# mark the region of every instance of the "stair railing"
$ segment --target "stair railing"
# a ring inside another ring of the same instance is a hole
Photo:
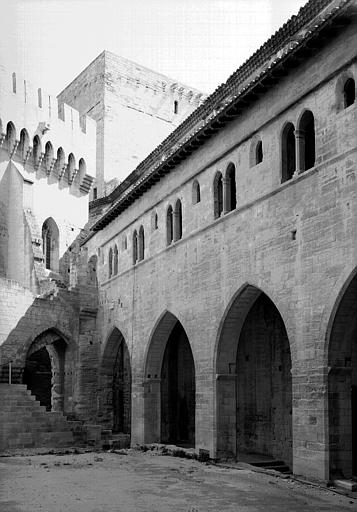
[[[9,370],[8,377],[8,383],[11,384],[12,384],[12,360],[10,360],[5,363],[1,364],[0,367],[1,369],[8,366]]]

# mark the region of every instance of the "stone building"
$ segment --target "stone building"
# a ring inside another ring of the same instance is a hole
[[[130,444],[160,442],[206,449],[212,458],[244,458],[247,453],[282,461],[295,473],[327,481],[357,475],[357,196],[356,173],[357,147],[357,0],[311,0],[170,134],[112,193],[89,204],[94,220],[91,230],[70,246],[62,259],[70,272],[56,296],[42,297],[41,311],[51,311],[49,331],[62,336],[61,350],[71,346],[73,359],[63,358],[62,366],[71,363],[74,371],[62,372],[62,409],[79,420],[130,436]],[[10,327],[2,338],[1,357],[11,354],[19,374],[32,353],[21,359],[32,344],[51,353],[59,344],[53,337],[38,340],[40,328],[29,329],[23,350],[16,330],[30,320],[31,301],[11,323],[11,300],[4,312]],[[66,295],[74,302],[65,301],[67,312],[50,309]],[[53,408],[57,369],[52,365],[52,399],[48,406]]]
[[[96,179],[93,189],[92,200],[108,194],[171,132],[205,99],[204,95],[200,92],[154,71],[107,51],[104,51],[59,94],[58,99],[60,103],[65,102],[79,111],[81,115],[90,115],[97,123],[97,148]]]

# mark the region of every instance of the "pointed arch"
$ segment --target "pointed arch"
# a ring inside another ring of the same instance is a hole
[[[54,150],[51,142],[47,140],[45,147],[45,153],[44,157],[46,172],[48,174],[51,172],[53,164],[54,158]]]
[[[40,162],[41,158],[42,150],[42,146],[40,138],[38,135],[35,135],[34,139],[33,137],[33,150],[32,152],[34,167],[37,168]]]
[[[195,366],[191,347],[184,328],[178,318],[169,311],[165,311],[156,323],[151,335],[145,356],[144,373],[144,442],[168,442],[178,444],[183,443],[194,446],[195,440]]]
[[[42,238],[43,250],[45,265],[46,269],[51,270],[57,272],[59,269],[59,230],[57,224],[52,217],[48,217],[44,222],[42,226]]]
[[[315,165],[315,123],[313,113],[309,110],[304,110],[299,119],[298,124],[297,136],[298,138],[299,164],[300,168],[299,170],[303,172],[311,168]]]
[[[16,129],[14,123],[11,121],[7,123],[6,134],[5,140],[9,153],[11,154],[15,146],[16,138]]]
[[[221,321],[217,339],[215,359],[216,381],[216,440],[218,457],[236,456],[238,452],[255,452],[283,459],[289,466],[292,462],[292,425],[291,418],[292,396],[290,344],[284,322],[276,306],[262,290],[250,284],[245,284],[232,298]],[[270,394],[270,386],[274,386],[274,398]]]
[[[131,368],[130,355],[126,341],[122,331],[115,326],[111,331],[105,343],[100,366],[99,385],[99,421],[115,432],[119,432],[127,435],[129,442],[126,444],[130,445],[131,421]]]
[[[118,248],[116,244],[114,245],[113,258],[113,274],[116,275],[118,274]]]
[[[134,230],[132,240],[132,253],[133,263],[134,265],[137,263],[138,259],[138,237],[137,232],[138,231]]]
[[[182,237],[182,204],[180,199],[176,199],[173,215],[173,225],[174,237],[174,241],[179,241]]]
[[[59,147],[57,150],[56,163],[56,171],[57,175],[59,178],[62,177],[66,163],[65,165],[65,153],[62,147]]]
[[[213,184],[214,206],[214,218],[216,219],[220,217],[222,215],[223,211],[223,179],[221,171],[217,171],[215,175]]]
[[[139,229],[138,242],[138,260],[140,261],[144,259],[145,255],[145,240],[144,227],[141,225]]]
[[[192,204],[196,204],[200,202],[201,201],[201,197],[200,186],[199,182],[196,178],[193,182],[192,187]]]
[[[166,218],[166,237],[167,245],[170,245],[173,241],[173,210],[171,205],[169,205],[167,209]]]
[[[70,185],[73,181],[75,174],[75,169],[76,161],[74,156],[73,153],[70,153],[68,157],[67,167],[66,174],[67,180]]]
[[[20,139],[18,149],[18,153],[19,157],[23,162],[28,156],[30,145],[30,140],[29,135],[26,129],[24,128],[23,128],[20,133]]]
[[[113,274],[113,250],[111,246],[108,253],[108,277],[110,278]]]
[[[291,179],[296,171],[296,151],[295,132],[295,128],[292,122],[286,122],[282,130],[281,137],[281,181],[282,183]]]
[[[234,164],[231,161],[228,165],[226,170],[224,184],[225,190],[223,193],[223,199],[225,198],[224,210],[226,213],[236,209],[236,169]]]

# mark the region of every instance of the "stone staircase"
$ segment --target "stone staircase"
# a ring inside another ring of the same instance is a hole
[[[38,402],[25,385],[15,384],[8,384],[0,383],[0,451],[25,448],[53,447],[54,448],[77,445],[79,440],[76,431],[81,435],[81,422],[75,421],[68,421],[61,412],[49,412]]]

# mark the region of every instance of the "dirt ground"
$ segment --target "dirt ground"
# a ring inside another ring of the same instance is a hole
[[[241,469],[231,469],[180,458],[130,450],[126,453],[91,453],[56,455],[32,455],[0,458],[0,512],[149,512],[259,512],[286,511],[290,512],[329,511],[334,512],[357,511],[357,500],[349,497],[334,493],[329,490],[266,474],[256,472],[245,466]]]

